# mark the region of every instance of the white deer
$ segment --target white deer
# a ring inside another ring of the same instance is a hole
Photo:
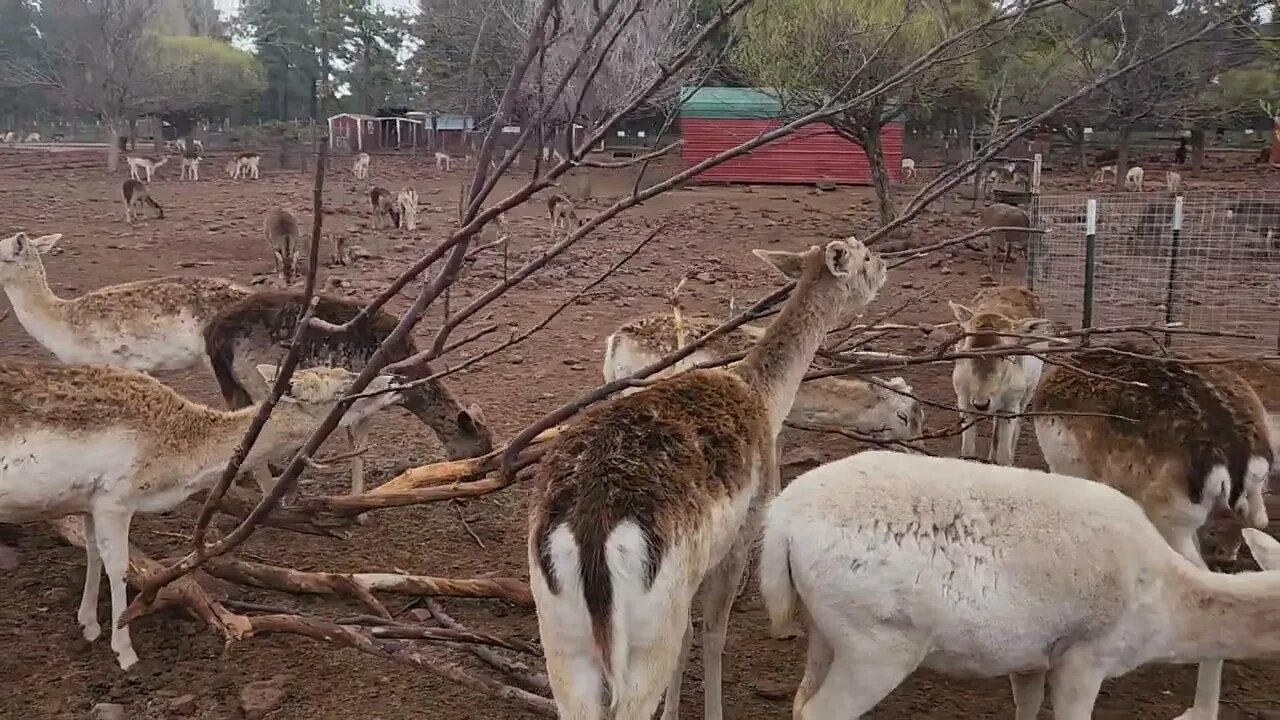
[[[953,459],[870,450],[817,468],[794,479],[767,510],[761,552],[761,588],[775,636],[795,635],[797,614],[803,617],[808,636],[808,664],[792,705],[795,720],[863,717],[919,667],[963,677],[1011,676],[1017,720],[1035,720],[1043,700],[1046,674],[1056,720],[1089,720],[1102,682],[1151,662],[1189,663],[1212,657],[1251,658],[1280,654],[1280,572],[1217,574],[1197,566],[1173,550],[1135,502],[1111,487],[1075,477]],[[1280,543],[1250,528],[1246,538],[1263,568],[1280,569]]]

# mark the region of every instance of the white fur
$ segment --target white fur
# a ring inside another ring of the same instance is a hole
[[[1139,166],[1133,166],[1126,172],[1125,185],[1126,189],[1133,191],[1142,192],[1143,188],[1144,170]]]
[[[226,168],[229,175],[233,180],[246,176],[250,179],[259,179],[259,170],[260,156],[254,155],[244,157],[239,157],[234,159],[229,162]]]
[[[447,153],[441,152],[436,152],[434,155],[434,159],[437,170],[448,172],[452,171],[453,167],[454,161]]]
[[[418,208],[418,195],[412,187],[405,187],[398,192],[396,200],[401,210],[403,228],[411,231],[416,229],[416,216]]]
[[[86,556],[85,586],[77,616],[86,640],[93,641],[102,633],[97,617],[97,601],[101,572],[107,572],[112,603],[112,647],[123,670],[137,663],[128,628],[118,626],[127,604],[125,577],[128,565],[130,523],[135,512],[162,512],[172,509],[196,491],[210,487],[222,473],[228,456],[251,422],[257,408],[222,413],[191,403],[175,410],[169,437],[150,437],[133,425],[80,429],[41,424],[14,427],[0,435],[0,521],[15,522],[56,519],[73,513],[84,517]],[[315,405],[302,406],[302,401],[286,396],[247,459],[251,465],[309,433],[311,422],[298,421],[299,409],[309,417],[328,412],[333,402],[342,396],[354,375],[348,372],[326,369],[297,372],[294,387],[313,388],[308,400]],[[397,401],[399,393],[392,392],[356,402],[339,423],[344,428]],[[370,388],[386,388],[393,380],[381,375]],[[223,419],[222,423],[205,422],[210,412]],[[153,412],[145,402],[134,409],[139,412]],[[192,427],[201,428],[206,434],[190,434]]]
[[[902,176],[903,180],[915,179],[917,176],[916,164],[913,158],[904,157],[901,164]]]
[[[1044,678],[1050,676],[1055,719],[1089,720],[1102,681],[1152,661],[1193,662],[1218,653],[1244,658],[1280,651],[1280,638],[1270,626],[1280,608],[1280,573],[1218,575],[1197,567],[1171,549],[1137,504],[1112,487],[1078,478],[943,458],[870,451],[821,466],[795,479],[767,509],[761,557],[761,588],[776,635],[794,632],[795,611],[801,607],[809,637],[808,666],[793,706],[796,720],[862,717],[918,667],[961,676],[1011,675],[1019,720],[1034,720],[1044,696]],[[1273,562],[1280,543],[1252,532],[1246,541],[1263,544],[1264,562]],[[1224,607],[1234,607],[1235,617],[1224,617]],[[1235,625],[1221,633],[1207,629]]]
[[[368,153],[361,152],[357,156],[353,164],[353,173],[356,179],[367,179],[368,175],[371,158]]]
[[[131,179],[142,181],[144,180],[143,175],[145,175],[145,182],[151,183],[155,170],[169,161],[167,157],[163,158],[157,162],[146,158],[130,156],[126,158],[129,169]]]
[[[29,143],[36,143],[40,142],[42,137],[40,133],[33,132],[27,135],[24,142]]]
[[[1093,178],[1094,183],[1103,183],[1109,174],[1112,178],[1116,175],[1117,169],[1115,165],[1104,165],[1098,169]]]
[[[1166,188],[1170,194],[1176,194],[1179,192],[1182,178],[1179,172],[1170,170],[1165,172]]]
[[[189,158],[185,157],[181,160],[180,180],[188,179],[195,181],[199,181],[199,166],[202,159],[198,156]]]

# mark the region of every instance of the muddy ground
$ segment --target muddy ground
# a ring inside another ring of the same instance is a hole
[[[20,564],[0,577],[0,716],[7,718],[81,718],[95,703],[121,703],[133,718],[237,718],[244,685],[282,675],[283,699],[269,717],[383,720],[436,716],[460,720],[526,716],[497,700],[360,653],[288,636],[253,639],[225,648],[204,626],[176,612],[160,612],[133,626],[141,669],[124,676],[105,640],[83,648],[75,618],[84,572],[83,552],[61,544],[38,525],[0,527],[0,541],[16,546]],[[660,222],[667,228],[628,265],[523,344],[451,378],[455,394],[481,405],[500,439],[600,381],[603,340],[620,322],[639,314],[662,311],[668,289],[687,271],[686,304],[697,310],[723,314],[732,295],[742,304],[773,289],[776,279],[749,251],[753,248],[792,249],[872,228],[873,205],[867,189],[702,186],[669,192],[618,218],[491,307],[479,321],[525,328],[615,261]],[[62,232],[61,252],[45,259],[51,285],[63,297],[124,281],[178,274],[212,275],[265,285],[273,265],[259,229],[263,212],[275,203],[292,207],[304,228],[310,225],[310,175],[265,167],[259,182],[232,182],[221,171],[221,159],[206,163],[200,182],[179,182],[173,164],[163,167],[151,188],[167,214],[129,229],[117,195],[126,171],[107,177],[94,154],[0,151],[0,234]],[[263,529],[247,544],[245,556],[308,570],[361,571],[400,569],[420,574],[466,576],[490,573],[524,578],[525,489],[518,487],[478,500],[381,512],[348,541],[327,540]],[[370,180],[392,189],[414,184],[424,204],[418,233],[371,230],[361,183],[353,180],[345,159],[327,185],[325,232],[348,234],[362,258],[350,267],[328,268],[329,241],[322,245],[322,285],[328,292],[367,298],[447,232],[463,173],[440,174],[423,159],[375,157]],[[733,718],[789,718],[791,691],[801,672],[803,645],[770,640],[758,596],[751,590],[732,621],[725,684],[727,715]],[[933,323],[950,320],[946,300],[965,300],[986,281],[985,258],[976,243],[926,258],[893,272],[871,314],[944,282],[944,286],[899,316],[903,321]],[[920,672],[871,713],[874,718],[1010,718],[1014,710],[1006,680],[956,680]],[[1188,706],[1193,693],[1194,667],[1154,667],[1106,684],[1094,717],[1114,720],[1174,718]],[[440,445],[411,416],[396,410],[378,421],[366,465],[371,483],[385,481],[398,468],[440,459]],[[1222,718],[1262,718],[1280,708],[1280,664],[1228,663],[1224,685]],[[183,553],[196,506],[189,502],[168,514],[137,518],[132,540],[155,557]],[[887,246],[901,249],[935,242],[977,227],[966,199],[926,213]],[[447,607],[475,628],[536,636],[533,613],[494,601],[449,601]],[[550,242],[539,203],[512,212],[511,267],[528,260]],[[1251,166],[1229,167],[1232,157],[1186,183],[1189,189],[1264,188],[1278,180]],[[811,463],[844,455],[858,447],[849,440],[787,431],[787,459]],[[490,250],[473,264],[451,302],[458,306],[502,277],[502,256]],[[337,601],[236,590],[237,597],[334,617],[354,610]],[[953,401],[948,367],[934,367],[905,373],[917,392],[929,401]],[[0,326],[3,356],[51,359],[11,317]],[[595,171],[593,213],[628,191],[634,178],[627,172]],[[215,382],[204,371],[162,377],[193,398],[218,405]],[[701,665],[696,647],[684,693],[683,717],[701,717]],[[303,493],[341,492],[347,477],[344,468],[306,477]],[[919,350],[929,339],[919,333],[879,341],[876,349]],[[1049,173],[1045,182],[1050,192],[1083,187],[1082,178]],[[1033,432],[1024,432],[1018,462],[1039,467]],[[926,415],[929,427],[952,423],[950,413],[934,408]],[[930,443],[935,452],[958,453],[957,438]],[[441,318],[436,310],[417,332],[428,339]],[[103,591],[100,614],[107,618],[110,603]],[[1022,277],[1021,258],[1008,277]],[[406,601],[391,598],[393,613]]]

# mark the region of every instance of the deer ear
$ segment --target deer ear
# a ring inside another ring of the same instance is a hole
[[[38,237],[31,240],[34,247],[38,250],[40,254],[46,254],[51,251],[58,241],[62,236],[61,232]]]
[[[804,256],[799,253],[784,251],[774,251],[758,249],[753,249],[753,254],[775,267],[782,275],[792,280],[799,279],[803,271]]]
[[[1020,334],[1041,335],[1046,335],[1051,333],[1053,329],[1053,324],[1051,320],[1044,318],[1027,318],[1018,322],[1016,331]]]
[[[948,302],[954,316],[959,323],[964,324],[971,320],[975,313],[970,309],[964,306],[954,302]]]
[[[457,423],[460,428],[469,433],[476,434],[485,426],[485,419],[481,407],[473,403],[460,411],[457,419]]]
[[[825,263],[828,270],[832,275],[838,278],[845,278],[851,275],[854,262],[854,252],[852,247],[847,243],[841,240],[829,242],[825,249]]]
[[[1263,531],[1254,528],[1246,527],[1242,529],[1243,538],[1248,545],[1251,553],[1255,560],[1263,570],[1280,570],[1280,542]]]

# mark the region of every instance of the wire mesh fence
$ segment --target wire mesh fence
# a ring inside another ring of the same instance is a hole
[[[1031,233],[1027,270],[1029,286],[1043,299],[1048,315],[1073,327],[1180,322],[1191,328],[1253,335],[1251,339],[1179,335],[1170,337],[1175,348],[1216,347],[1247,352],[1273,352],[1280,348],[1280,191],[1200,191],[1176,198],[1159,193],[1038,196],[1032,199],[1032,222],[1044,233]],[[1096,201],[1096,222],[1090,235],[1089,200]]]

